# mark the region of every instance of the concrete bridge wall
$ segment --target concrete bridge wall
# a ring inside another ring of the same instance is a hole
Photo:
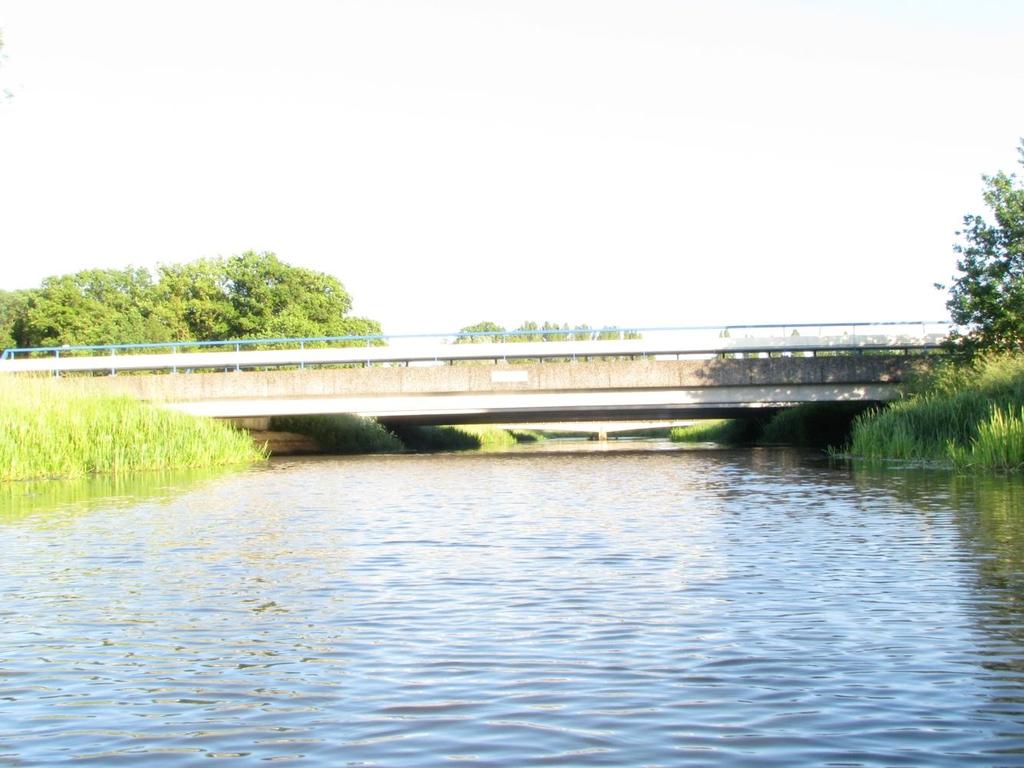
[[[103,389],[161,403],[187,412],[226,417],[345,412],[424,423],[460,423],[511,420],[670,418],[735,415],[752,408],[773,409],[807,401],[882,401],[897,396],[895,385],[928,360],[922,356],[789,357],[758,359],[576,361],[535,364],[495,364],[477,363],[415,367],[358,367],[186,374],[128,375],[91,379],[91,384]]]

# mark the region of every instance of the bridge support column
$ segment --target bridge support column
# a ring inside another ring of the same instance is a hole
[[[264,431],[269,430],[270,417],[264,417],[235,417],[227,419],[233,423],[236,427],[250,431]]]

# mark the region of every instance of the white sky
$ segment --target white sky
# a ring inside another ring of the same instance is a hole
[[[301,0],[0,0],[0,26],[5,42],[0,84],[14,92],[0,110],[0,288],[35,287],[43,277],[94,267],[149,266],[258,249],[339,277],[354,296],[355,312],[380,320],[387,332],[448,331],[486,318],[512,327],[525,319],[648,326],[726,323],[927,319],[945,318],[945,295],[931,286],[953,275],[955,233],[965,212],[983,212],[980,174],[1018,170],[1016,146],[1024,131],[1024,2],[1015,0]]]

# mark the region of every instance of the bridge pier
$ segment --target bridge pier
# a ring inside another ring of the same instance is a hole
[[[272,456],[305,455],[319,454],[323,452],[322,448],[316,440],[306,435],[295,433],[270,429],[271,416],[260,416],[258,417],[229,417],[225,419],[238,428],[248,433],[253,442],[259,446],[265,446]]]
[[[233,417],[226,419],[237,427],[249,431],[269,431],[271,417],[267,416],[259,416],[255,417]]]

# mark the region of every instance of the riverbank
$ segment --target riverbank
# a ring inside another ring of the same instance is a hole
[[[91,393],[85,379],[78,390],[43,379],[0,378],[0,396],[5,406],[0,416],[0,481],[243,464],[261,460],[271,453],[351,454],[444,451],[498,448],[544,438],[541,434],[480,426],[438,427],[383,426],[374,420],[345,415],[277,418],[270,421],[269,431],[243,431],[223,422],[178,414],[131,399]],[[1001,356],[939,365],[928,375],[909,386],[905,399],[871,411],[856,403],[807,404],[783,411],[771,418],[706,422],[672,430],[670,438],[677,442],[717,442],[731,444],[784,444],[827,448],[834,454],[874,460],[903,460],[939,462],[963,470],[1024,470],[1024,356]]]
[[[126,474],[141,471],[170,470],[251,464],[271,455],[322,454],[363,454],[465,450],[496,448],[544,439],[539,433],[484,426],[387,428],[374,420],[345,414],[242,420],[237,426],[226,421],[184,415],[127,397],[98,394],[90,390],[87,378],[70,387],[63,381],[59,387],[49,379],[0,377],[0,482]]]
[[[54,386],[50,380],[0,377],[0,401],[4,402],[0,416],[0,482],[53,477],[77,477],[100,474],[247,464],[264,459],[267,453],[244,432],[226,423],[172,412],[130,398],[89,393],[86,381],[80,389]]]
[[[884,407],[868,409],[854,404],[807,404],[788,409],[767,420],[748,419],[711,421],[673,430],[671,439],[678,442],[718,442],[730,444],[781,444],[828,447],[832,454],[877,461],[886,460],[929,461],[966,471],[977,470],[1011,471],[1024,469],[1024,356],[1003,355],[979,358],[969,362],[951,361],[936,366],[931,372],[910,384],[904,398]]]
[[[311,440],[318,448],[316,452],[326,454],[352,454],[447,451],[491,449],[511,446],[521,442],[534,442],[544,438],[538,433],[520,430],[508,430],[486,425],[434,426],[400,425],[385,426],[372,419],[342,414],[270,418],[269,426],[271,430],[304,436]]]
[[[824,448],[830,446],[846,444],[854,421],[866,412],[866,406],[853,403],[806,403],[780,412],[768,418],[716,420],[701,422],[685,427],[674,428],[670,434],[671,441],[684,443],[715,442],[733,445],[755,444],[760,445],[787,445]]]
[[[862,415],[853,423],[847,454],[873,460],[892,459],[938,461],[966,470],[1024,470],[1024,355],[999,355],[980,358],[968,363],[948,363],[920,382],[905,399]]]

